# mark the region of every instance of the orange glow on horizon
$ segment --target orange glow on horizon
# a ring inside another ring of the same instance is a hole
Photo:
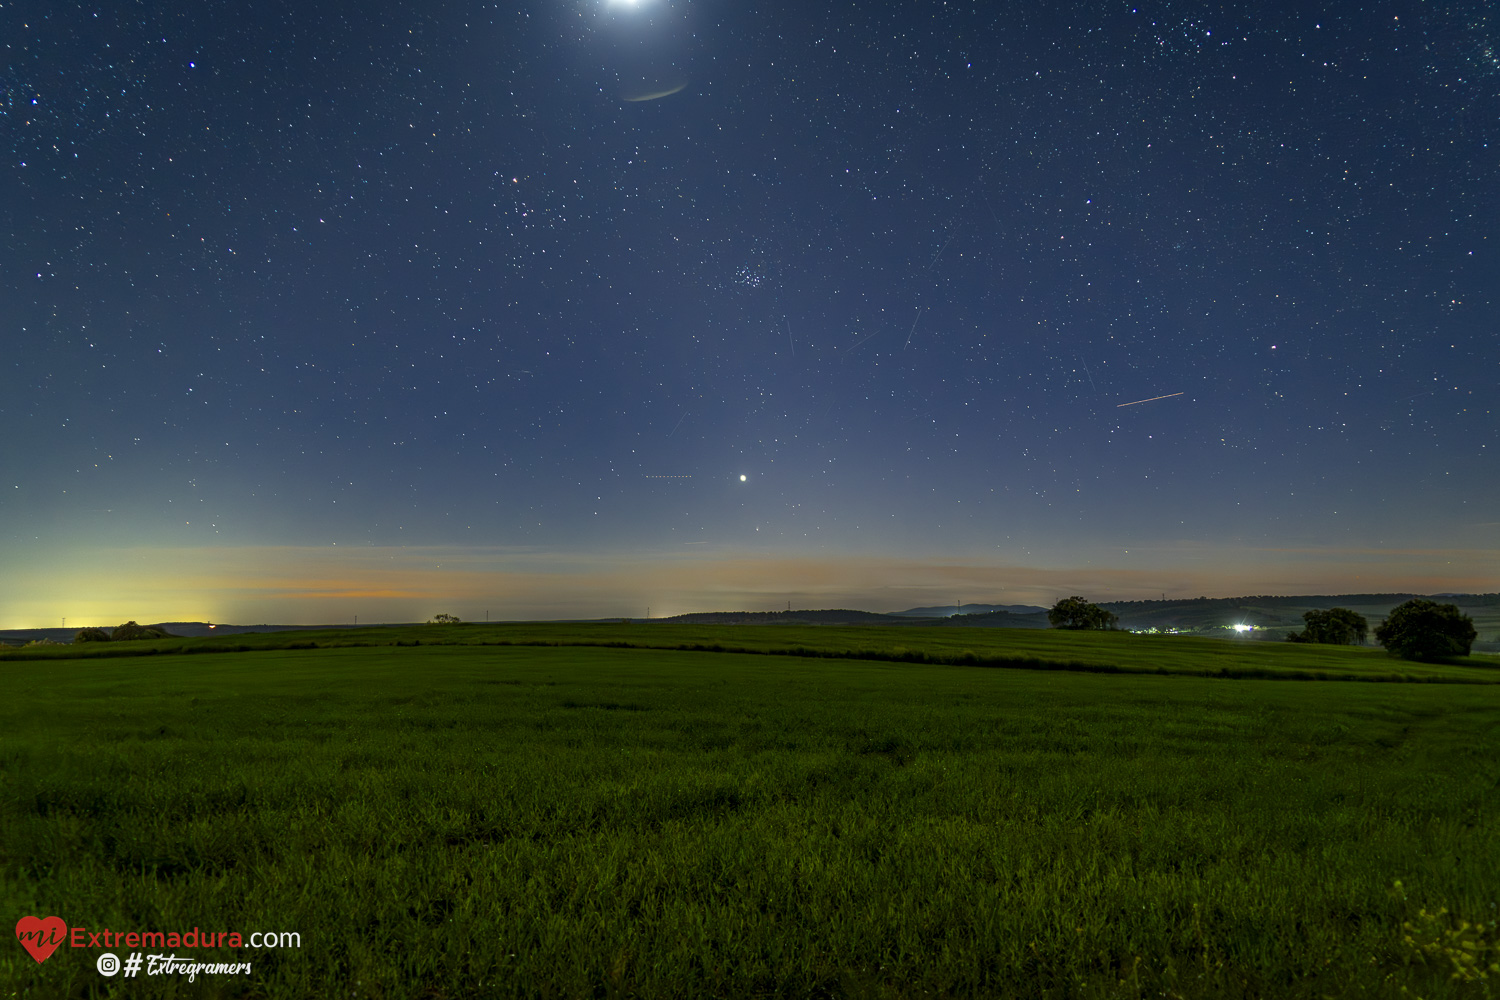
[[[311,624],[341,622],[424,621],[439,612],[470,620],[515,620],[616,617],[663,617],[692,611],[775,610],[786,606],[884,611],[963,602],[1048,605],[1072,592],[1102,601],[1209,595],[1486,592],[1500,591],[1497,552],[1484,550],[1256,549],[1195,543],[1129,549],[1129,566],[1027,566],[965,558],[904,559],[848,555],[777,557],[728,552],[584,555],[496,549],[414,548],[343,550],[291,547],[89,551],[88,558],[30,567],[0,580],[1,628],[57,627],[63,616],[75,627],[139,622],[202,621],[242,624]]]

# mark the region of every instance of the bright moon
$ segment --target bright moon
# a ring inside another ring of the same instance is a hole
[[[747,476],[743,474],[742,473],[739,477],[739,481],[743,482],[747,481]]]

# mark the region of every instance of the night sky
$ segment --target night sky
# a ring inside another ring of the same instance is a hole
[[[1500,591],[1500,168],[1500,20],[1490,3],[846,3],[557,0],[532,3],[20,2],[0,4],[0,342],[0,628],[171,620],[290,623],[657,615],[712,610],[1013,603],[1259,594]]]

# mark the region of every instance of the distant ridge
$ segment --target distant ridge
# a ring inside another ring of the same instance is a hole
[[[1120,627],[1129,629],[1152,628],[1201,628],[1240,623],[1262,628],[1300,628],[1303,623],[1302,614],[1308,610],[1344,607],[1366,616],[1373,626],[1393,608],[1409,600],[1430,596],[1410,593],[1387,593],[1381,594],[1309,595],[1264,595],[1229,598],[1206,598],[1108,602],[1098,602],[1099,606],[1118,615]],[[1465,609],[1500,608],[1500,594],[1443,594],[1434,596]]]
[[[1235,597],[1096,602],[1118,616],[1124,629],[1216,629],[1239,623],[1265,630],[1265,638],[1276,638],[1287,629],[1301,629],[1306,610],[1345,607],[1364,615],[1374,625],[1397,605],[1417,597],[1432,597],[1454,604],[1477,618],[1482,633],[1476,649],[1500,649],[1492,630],[1500,614],[1500,593],[1471,594],[1449,593],[1434,594],[1388,593],[1331,595],[1267,595]],[[730,611],[685,614],[670,617],[632,620],[649,623],[882,625],[886,626],[1048,628],[1044,608],[1030,605],[975,605],[916,608],[887,614],[845,609],[766,612]],[[332,630],[408,626],[421,623],[389,623],[298,625],[238,625],[197,622],[164,622],[151,625],[180,636],[193,637],[301,630]],[[40,639],[71,643],[79,628],[0,629],[0,645],[13,646]],[[620,621],[614,617],[598,621]]]
[[[649,619],[654,623],[730,624],[760,623],[766,624],[892,624],[892,615],[845,609],[829,610],[808,610],[765,612],[731,611],[688,613],[669,617]]]
[[[1036,614],[1019,615],[1004,611],[995,611],[987,613],[922,617],[909,613],[884,614],[843,609],[827,610],[799,610],[772,612],[725,611],[721,612],[691,613],[664,618],[650,619],[650,623],[703,624],[788,624],[914,626],[932,627],[955,626],[980,627],[1046,628],[1046,619]]]
[[[928,617],[948,617],[956,615],[977,615],[998,612],[1021,615],[1045,613],[1048,609],[1040,606],[1026,605],[1002,605],[973,604],[963,605],[928,607],[922,607],[888,613],[897,616]]]
[[[252,625],[237,625],[200,622],[163,623],[159,626],[182,636],[197,637],[255,632],[275,632],[305,630],[324,630],[389,627],[405,627],[419,623],[367,623],[363,625],[344,624],[295,625],[262,624]]]
[[[340,623],[309,625],[262,624],[254,625],[236,625],[201,622],[164,622],[149,624],[148,628],[159,628],[176,636],[190,638],[258,632],[262,633],[316,630],[339,630],[359,628],[402,627],[421,623],[383,623],[363,625]],[[57,642],[72,642],[80,628],[39,628],[30,629],[0,630],[0,643],[21,644],[40,639],[47,639]],[[116,625],[101,626],[111,633]]]

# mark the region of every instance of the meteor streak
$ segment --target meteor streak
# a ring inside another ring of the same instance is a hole
[[[1117,408],[1122,407],[1136,405],[1140,403],[1149,402],[1179,396],[1185,394],[1184,391],[1130,402],[1121,404],[1117,404]]]

